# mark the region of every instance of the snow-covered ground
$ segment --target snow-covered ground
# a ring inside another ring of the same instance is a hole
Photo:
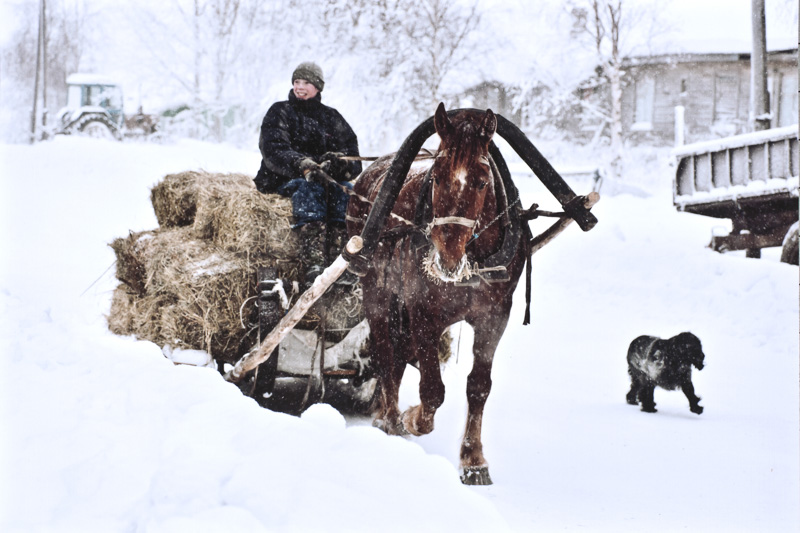
[[[387,437],[360,418],[344,418],[327,405],[313,406],[300,418],[263,410],[210,369],[171,365],[155,345],[109,334],[104,319],[115,283],[110,241],[128,232],[156,227],[148,190],[167,172],[191,169],[255,173],[259,154],[188,141],[158,145],[61,138],[36,145],[0,145],[0,334],[2,409],[0,531],[22,532],[495,531],[796,531],[800,524],[798,357],[798,268],[776,262],[774,252],[761,260],[714,253],[705,248],[716,221],[674,211],[665,166],[629,168],[629,180],[644,182],[651,195],[605,195],[594,211],[601,222],[588,234],[574,227],[534,256],[532,324],[523,328],[524,283],[520,287],[509,327],[497,353],[484,426],[484,444],[495,485],[465,488],[457,481],[457,453],[466,410],[464,389],[471,362],[469,327],[454,326],[454,357],[444,370],[448,393],[433,434],[420,438]],[[656,391],[659,413],[646,414],[627,404],[626,346],[639,334],[671,336],[688,329],[702,338],[707,366],[693,378],[706,412],[694,416],[681,392]],[[547,206],[536,179],[519,177],[525,206],[535,201]],[[414,373],[410,371],[401,393],[403,405],[414,403]]]

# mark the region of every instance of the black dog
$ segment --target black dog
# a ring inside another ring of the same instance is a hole
[[[635,405],[641,401],[641,411],[656,413],[653,395],[656,386],[669,390],[674,390],[680,387],[690,402],[690,411],[699,415],[703,412],[703,407],[699,405],[700,398],[696,396],[691,379],[691,364],[701,371],[704,367],[704,355],[699,338],[688,331],[666,340],[650,336],[640,336],[631,343],[627,355],[628,369],[631,379],[631,388],[626,397],[628,404]]]

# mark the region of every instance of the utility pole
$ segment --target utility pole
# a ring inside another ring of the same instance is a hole
[[[769,129],[771,124],[769,95],[767,88],[766,37],[765,6],[765,0],[751,0],[752,34],[751,75],[751,109],[752,131],[758,131]]]
[[[42,58],[42,137],[43,139],[47,138],[47,121],[48,117],[47,94],[47,67],[48,63],[47,52],[47,33],[46,0],[41,0],[41,6],[42,10],[41,19],[41,25],[42,29],[41,34]]]
[[[43,18],[44,0],[40,0],[39,20],[39,24],[37,40],[37,49],[36,66],[34,92],[30,128],[30,143],[33,144],[36,139],[36,128],[37,110],[39,87],[39,78],[41,66],[41,60],[43,36]]]

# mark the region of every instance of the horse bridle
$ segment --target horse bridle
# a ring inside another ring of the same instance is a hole
[[[458,216],[448,216],[444,217],[434,217],[429,225],[431,227],[442,225],[453,224],[465,226],[473,230],[477,225],[478,221],[476,220]]]
[[[472,233],[478,225],[478,220],[459,216],[448,216],[438,217],[433,215],[430,222],[425,227],[426,236],[430,236],[432,229],[437,226],[446,225],[460,225],[469,228]],[[421,190],[420,201],[427,196],[425,188],[430,186],[430,203],[428,207],[432,213],[434,202],[434,188],[432,185],[435,161],[426,174],[423,181],[423,189]],[[422,222],[426,217],[423,216],[422,221],[417,222]],[[436,158],[441,157],[437,155]]]
[[[433,216],[430,223],[426,227],[426,234],[429,235],[434,227],[444,225],[451,225],[449,224],[459,225],[467,227],[473,232],[478,223],[478,219],[471,219],[459,216],[447,216],[439,217]],[[430,210],[433,211],[434,199],[433,197],[435,188],[429,184],[428,186],[431,188],[430,203]],[[432,172],[433,167],[431,167]]]

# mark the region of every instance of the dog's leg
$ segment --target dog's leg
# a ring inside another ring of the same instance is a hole
[[[626,400],[628,404],[633,405],[638,405],[638,399],[641,388],[639,384],[636,379],[632,378],[631,382],[631,386],[629,391],[626,396]]]
[[[703,413],[703,407],[699,405],[700,397],[696,396],[692,382],[689,380],[682,383],[681,387],[689,402],[690,406],[690,411],[699,415]]]
[[[655,407],[654,397],[654,393],[655,385],[651,384],[643,384],[639,392],[639,399],[641,402],[641,410],[645,412],[654,413],[658,411]]]

